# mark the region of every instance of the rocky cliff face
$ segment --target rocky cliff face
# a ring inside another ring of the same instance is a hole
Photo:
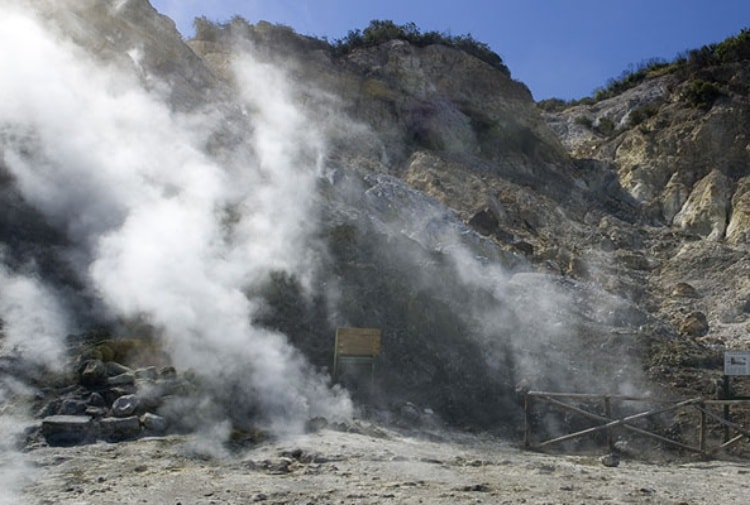
[[[646,296],[642,287],[646,258],[622,247],[638,229],[615,232],[617,244],[605,236],[609,221],[636,220],[636,208],[620,199],[626,194],[615,187],[600,191],[608,179],[591,167],[580,168],[542,118],[525,86],[489,65],[461,51],[438,44],[420,48],[399,39],[339,54],[326,44],[297,35],[285,28],[266,24],[248,25],[239,19],[225,26],[206,26],[189,45],[230,85],[233,51],[242,46],[257,52],[264,61],[286,67],[300,85],[297,91],[315,111],[313,116],[330,117],[335,110],[335,124],[324,124],[331,143],[330,163],[362,179],[364,203],[346,202],[358,208],[356,220],[350,207],[328,216],[334,251],[347,250],[332,268],[344,285],[355,283],[348,295],[368,304],[351,315],[358,325],[386,326],[396,353],[384,367],[397,383],[404,377],[395,370],[416,362],[422,371],[402,383],[418,389],[417,384],[443,376],[446,383],[464,383],[456,374],[466,374],[474,357],[457,355],[455,346],[480,325],[477,353],[487,352],[491,375],[466,381],[474,391],[462,390],[461,410],[475,404],[485,391],[478,383],[507,390],[524,381],[527,373],[544,383],[543,373],[532,368],[547,367],[552,378],[573,362],[569,380],[585,388],[597,366],[607,367],[612,356],[573,355],[589,345],[588,339],[610,341],[612,354],[623,348],[635,359],[614,370],[611,376],[631,387],[625,376],[632,372],[633,384],[642,380],[638,363],[643,348],[636,329],[644,325],[666,332],[634,302]],[[514,279],[494,279],[481,286],[444,267],[457,260],[445,249],[457,246],[445,231],[446,219],[455,220],[455,232],[469,238],[476,253],[509,272]],[[407,249],[410,256],[432,250],[441,261],[422,259],[419,268],[430,281],[418,280],[407,274],[415,265],[400,258]],[[394,225],[416,242],[417,250],[392,237]],[[451,373],[434,361],[441,353],[449,356]],[[363,270],[373,264],[382,276],[376,280]],[[374,320],[368,311],[385,314],[389,322]],[[437,307],[450,316],[448,320],[432,312]],[[535,336],[522,345],[519,334]],[[339,243],[341,230],[347,230],[346,243]],[[561,333],[551,327],[557,324],[568,325]],[[434,278],[442,278],[442,288],[434,287]],[[362,222],[362,218],[377,220],[376,226]],[[482,416],[472,408],[472,416]]]
[[[399,39],[343,52],[283,27],[235,20],[223,26],[202,22],[195,39],[186,42],[145,0],[68,2],[37,1],[15,11],[64,47],[59,54],[95,84],[62,87],[84,116],[64,130],[47,128],[53,117],[32,100],[20,101],[25,109],[0,108],[1,190],[0,238],[4,248],[2,276],[19,283],[33,278],[60,300],[76,339],[48,330],[50,341],[79,350],[79,342],[144,334],[164,347],[158,361],[196,369],[195,391],[209,392],[208,417],[225,415],[235,424],[350,412],[348,398],[385,416],[417,422],[429,411],[453,425],[513,432],[520,414],[516,393],[526,387],[628,393],[680,388],[707,393],[719,371],[718,345],[741,345],[748,339],[747,185],[746,95],[731,87],[706,110],[689,104],[689,84],[667,74],[612,99],[554,114],[540,112],[525,86],[493,66],[461,50],[436,43],[420,47]],[[333,333],[338,326],[379,327],[384,334],[375,392],[347,383],[349,394],[330,384]],[[12,308],[23,305],[7,287],[0,298],[4,355],[33,360],[28,327]],[[62,68],[55,82],[79,82]],[[84,190],[66,183],[74,173]],[[696,372],[688,384],[683,377],[686,368]]]
[[[618,187],[634,210],[643,235],[655,241],[648,252],[647,285],[655,303],[650,312],[667,321],[694,345],[719,351],[726,348],[745,348],[747,344],[747,312],[744,308],[748,290],[747,273],[748,268],[746,231],[747,223],[746,181],[749,167],[747,134],[749,106],[747,90],[741,83],[747,74],[747,61],[706,64],[697,71],[679,70],[646,80],[639,85],[617,96],[589,105],[578,105],[557,113],[545,113],[548,123],[558,134],[573,156],[586,163],[592,163],[609,175],[611,184]],[[698,331],[690,331],[696,314],[707,316]]]
[[[308,81],[339,96],[347,116],[367,125],[378,138],[365,144],[378,148],[353,154],[351,146],[338,154],[349,163],[385,172],[445,204],[457,217],[503,249],[530,260],[530,268],[601,287],[630,309],[629,323],[638,322],[640,339],[628,341],[626,347],[644,349],[642,364],[658,383],[685,386],[685,380],[667,364],[696,369],[699,380],[691,385],[704,393],[711,393],[722,349],[747,346],[746,301],[748,294],[746,243],[748,152],[747,132],[748,94],[742,84],[748,67],[742,62],[713,66],[693,75],[662,73],[613,98],[552,114],[536,111],[524,86],[470,56],[440,45],[418,48],[396,39],[376,47],[360,49],[344,56],[331,56],[323,46],[279,53]],[[245,26],[224,27],[223,36],[248,40],[267,49],[269,37],[284,31],[268,25]],[[211,51],[198,39],[190,45],[210,62],[220,44]],[[705,82],[718,83],[716,96],[705,92]],[[696,331],[695,318],[703,322]]]

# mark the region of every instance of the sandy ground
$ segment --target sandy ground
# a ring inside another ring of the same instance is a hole
[[[225,457],[197,456],[195,438],[176,436],[117,444],[100,443],[74,448],[37,448],[20,456],[30,465],[19,504],[164,504],[171,505],[224,504],[454,504],[459,503],[536,504],[643,503],[668,504],[746,504],[750,498],[750,462],[729,462],[725,461],[652,463],[625,458],[617,468],[604,467],[595,455],[552,455],[523,451],[502,442],[465,436],[457,440],[430,441],[376,429],[362,434],[326,430],[262,444],[243,453]]]

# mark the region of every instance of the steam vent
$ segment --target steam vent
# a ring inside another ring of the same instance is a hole
[[[750,351],[750,40],[747,31],[669,62],[652,63],[580,102],[536,101],[486,43],[380,20],[335,42],[298,34],[289,27],[236,17],[222,24],[199,18],[189,41],[146,0],[0,0],[0,425],[0,505],[56,503],[469,503],[589,503],[593,501],[670,503],[744,503],[736,476],[721,481],[728,495],[714,492],[721,476],[747,473],[750,408],[750,378],[743,376],[743,351]],[[727,467],[710,475],[693,464],[706,456]]]

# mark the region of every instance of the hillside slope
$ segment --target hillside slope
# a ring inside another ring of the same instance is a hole
[[[28,27],[27,44],[6,70],[0,136],[1,239],[3,250],[1,301],[3,367],[68,369],[86,345],[139,337],[160,349],[152,364],[170,364],[194,378],[182,416],[200,414],[197,424],[227,421],[234,428],[298,429],[313,417],[350,417],[357,409],[393,422],[435,423],[518,435],[521,415],[518,393],[525,388],[627,393],[711,392],[719,372],[716,343],[741,344],[747,333],[743,179],[747,174],[743,138],[744,94],[720,99],[707,112],[679,102],[680,90],[665,77],[597,105],[542,115],[525,87],[502,70],[460,49],[437,43],[421,46],[397,39],[344,52],[279,26],[236,19],[226,25],[201,24],[196,39],[187,42],[145,0],[65,2],[35,1],[29,6],[9,2],[10,20]],[[382,328],[383,352],[378,358],[374,391],[356,382],[333,385],[330,374],[334,330],[342,325]],[[659,111],[643,123],[608,137],[582,126],[579,116],[608,117],[616,124],[642,104],[655,104]],[[51,75],[52,88],[34,86],[35,79]],[[680,374],[691,367],[697,371],[688,384]]]
[[[750,162],[747,137],[750,103],[745,83],[748,69],[746,32],[718,44],[691,51],[687,59],[679,60],[627,90],[595,103],[577,105],[558,112],[545,113],[545,118],[578,162],[599,167],[624,192],[645,225],[641,229],[651,244],[645,288],[652,294],[653,303],[650,312],[679,331],[694,356],[669,364],[688,365],[698,369],[719,370],[720,352],[726,349],[748,349],[748,281],[747,200],[746,196]],[[703,384],[699,391],[708,394],[711,385]],[[684,380],[674,379],[676,383],[687,387]]]

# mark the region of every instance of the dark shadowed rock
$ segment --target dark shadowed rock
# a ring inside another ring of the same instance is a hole
[[[36,415],[37,418],[43,418],[55,415],[59,413],[60,407],[62,403],[63,399],[59,398],[55,398],[44,405]]]
[[[110,386],[116,386],[131,385],[135,384],[136,377],[133,372],[127,372],[122,374],[114,376],[108,378],[107,383]]]
[[[109,376],[109,372],[105,364],[100,360],[88,360],[81,368],[79,376],[80,377],[79,381],[81,385],[92,388],[105,385]]]
[[[155,366],[150,366],[152,367],[147,367],[135,370],[135,375],[136,379],[141,380],[146,380],[153,381],[158,380],[159,374]]]
[[[101,435],[105,440],[114,441],[118,441],[125,440],[137,437],[140,433],[141,429],[141,424],[138,416],[132,416],[128,417],[110,417],[104,418],[99,421]]]
[[[49,445],[73,445],[89,441],[95,438],[92,421],[90,417],[82,415],[57,415],[48,417],[42,419],[42,434]]]
[[[119,397],[112,403],[112,412],[113,416],[122,418],[133,415],[136,411],[139,405],[138,397],[132,394]]]
[[[168,422],[165,418],[152,413],[146,413],[140,417],[140,421],[145,431],[149,433],[156,434],[162,434],[166,431],[168,426]]]
[[[517,251],[525,256],[529,257],[533,256],[534,252],[534,246],[526,241],[519,241],[512,244],[513,249]]]
[[[701,312],[693,312],[686,317],[680,328],[680,333],[686,336],[696,338],[704,336],[709,332],[709,324],[706,315]]]
[[[113,404],[117,399],[123,396],[136,394],[138,388],[134,385],[123,385],[121,386],[117,386],[111,387],[107,389],[101,390],[101,394],[104,396],[105,402],[109,405]]]
[[[484,236],[491,235],[497,229],[499,222],[497,218],[490,209],[483,209],[475,214],[469,221],[468,224],[478,232]]]
[[[162,368],[159,372],[159,374],[160,378],[168,380],[176,379],[177,375],[176,369],[172,366],[167,366]]]
[[[110,376],[116,376],[133,372],[133,370],[126,366],[114,361],[109,361],[105,363],[107,369]]]
[[[106,403],[104,398],[100,393],[94,392],[88,397],[88,404],[93,407],[105,407]]]
[[[69,415],[74,416],[81,415],[85,413],[87,407],[87,403],[85,401],[77,399],[64,399],[61,404],[58,413],[61,415]]]
[[[108,409],[101,407],[88,406],[85,410],[84,414],[93,418],[96,419],[103,417],[108,414]]]

